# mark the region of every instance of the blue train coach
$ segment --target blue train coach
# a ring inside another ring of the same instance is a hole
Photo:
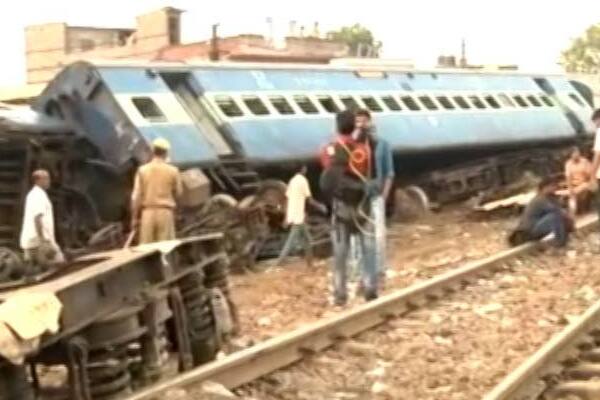
[[[172,143],[172,161],[181,168],[199,167],[209,172],[221,190],[240,194],[257,183],[244,181],[255,173],[261,177],[285,177],[294,162],[314,162],[321,146],[333,137],[333,113],[352,107],[366,108],[373,113],[379,135],[392,143],[399,175],[406,179],[469,161],[509,154],[510,166],[518,169],[513,152],[531,149],[547,151],[591,137],[592,129],[589,118],[593,108],[590,89],[561,75],[441,70],[428,71],[370,67],[366,69],[338,66],[227,64],[97,64],[78,62],[67,67],[52,81],[34,106],[38,110],[68,120],[80,134],[86,135],[108,162],[120,169],[145,161],[149,153],[149,144],[155,137],[164,137]],[[467,168],[465,173],[441,175],[442,185],[461,193],[489,183],[472,179],[485,175],[480,168]],[[531,152],[516,159],[525,163],[532,161]]]

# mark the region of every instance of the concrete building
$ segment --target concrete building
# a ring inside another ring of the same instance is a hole
[[[260,35],[241,35],[187,44],[181,44],[180,36],[181,10],[168,7],[142,15],[137,17],[135,29],[70,26],[64,23],[51,23],[26,27],[26,44],[27,82],[32,84],[49,82],[64,65],[79,60],[103,60],[126,59],[183,62],[191,60],[207,60],[216,55],[220,60],[266,62],[328,63],[332,58],[348,56],[348,47],[343,43],[314,36],[304,37],[291,36],[286,38],[284,45],[275,47],[271,41]]]
[[[64,23],[52,23],[30,26],[25,29],[26,49],[27,83],[41,83],[49,81],[64,65],[78,59],[152,58],[158,50],[171,45],[178,45],[180,41],[180,18],[181,10],[168,7],[136,17],[136,29],[83,27],[79,26],[69,26]]]

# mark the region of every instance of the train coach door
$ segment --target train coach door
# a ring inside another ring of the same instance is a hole
[[[218,129],[216,123],[211,116],[210,111],[200,95],[193,87],[190,82],[191,76],[189,73],[180,73],[162,73],[161,75],[164,80],[188,114],[202,133],[211,144],[219,156],[225,156],[233,153],[232,149]]]
[[[545,78],[534,78],[535,83],[537,84],[539,88],[557,103],[563,111],[567,119],[577,135],[585,135],[585,126],[572,109],[565,105],[557,95],[556,91],[549,81]]]

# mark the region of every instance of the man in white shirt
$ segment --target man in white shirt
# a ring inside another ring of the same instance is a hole
[[[286,193],[287,200],[286,217],[286,222],[290,227],[290,231],[287,239],[277,261],[277,265],[281,266],[290,252],[296,245],[296,241],[300,238],[303,242],[306,260],[309,267],[312,265],[312,248],[311,237],[307,226],[305,222],[306,216],[306,205],[307,201],[322,212],[326,212],[326,207],[312,199],[311,193],[308,181],[305,175],[307,171],[306,166],[302,166],[289,182]]]
[[[31,175],[34,185],[26,197],[24,213],[20,241],[20,245],[24,252],[26,260],[35,264],[44,266],[49,264],[65,261],[62,253],[55,239],[53,207],[51,202],[46,192],[50,186],[50,177],[48,171],[44,170],[37,170]]]

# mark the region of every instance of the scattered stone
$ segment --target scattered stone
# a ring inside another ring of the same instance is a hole
[[[341,348],[351,354],[361,356],[367,355],[367,356],[376,354],[376,347],[373,345],[368,343],[353,341],[355,340],[349,340],[341,343]]]
[[[475,308],[474,311],[477,315],[483,316],[500,310],[503,308],[502,304],[496,303],[492,303],[481,306]]]
[[[271,319],[268,317],[260,317],[257,322],[259,326],[263,327],[267,327],[271,325],[272,323]]]
[[[379,366],[375,368],[374,369],[367,372],[366,375],[370,377],[376,377],[380,378],[384,376],[386,372],[384,367],[383,366]]]
[[[202,383],[201,389],[202,393],[206,396],[206,400],[221,400],[234,399],[238,397],[221,384],[216,382],[211,381],[207,381]],[[167,396],[166,398],[170,399],[172,398]]]
[[[374,394],[379,394],[388,393],[389,391],[389,386],[382,382],[378,381],[377,381],[375,382],[374,382],[371,388],[371,392]]]
[[[167,390],[165,394],[165,398],[171,400],[183,400],[187,399],[188,394],[186,390],[179,388],[174,388],[176,389],[171,389]]]

